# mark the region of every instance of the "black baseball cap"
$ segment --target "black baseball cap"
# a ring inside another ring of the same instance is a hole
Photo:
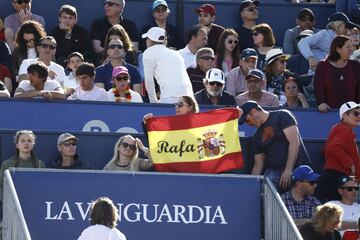
[[[348,17],[342,12],[336,12],[329,16],[328,21],[328,22],[337,21],[342,21],[346,23],[346,27],[349,29],[356,28],[360,28],[358,25],[350,21]]]
[[[256,101],[252,101],[250,100],[248,101],[243,104],[242,104],[240,108],[242,109],[243,113],[239,120],[239,125],[243,124],[246,120],[247,115],[249,114],[251,110],[255,108],[260,107],[260,106]]]

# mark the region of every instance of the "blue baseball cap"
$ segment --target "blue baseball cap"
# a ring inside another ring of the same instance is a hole
[[[166,7],[167,9],[168,7],[167,2],[164,0],[156,0],[153,2],[152,11],[153,11],[159,6],[161,5]]]
[[[250,57],[258,58],[258,56],[256,50],[252,48],[248,48],[244,49],[241,53],[240,58],[241,59],[245,60]]]
[[[315,173],[308,165],[301,165],[295,169],[294,170],[292,176],[292,181],[317,181],[320,175]]]
[[[239,119],[239,125],[243,124],[246,120],[247,115],[249,114],[251,110],[255,108],[260,107],[260,105],[255,101],[250,100],[246,102],[241,105],[240,108],[242,109],[243,113]]]
[[[264,79],[264,75],[262,71],[258,69],[254,69],[250,70],[248,74],[245,78],[246,80],[249,77],[254,77],[258,79]]]
[[[338,180],[338,188],[340,188],[346,183],[350,181],[355,181],[356,183],[356,179],[352,176],[351,176],[343,175],[345,176],[341,176]]]

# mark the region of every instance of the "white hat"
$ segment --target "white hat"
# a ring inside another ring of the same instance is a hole
[[[157,27],[151,27],[147,32],[147,33],[142,34],[142,38],[148,38],[153,41],[161,43],[165,41],[166,37],[166,32],[163,28]]]
[[[275,60],[280,57],[285,57],[286,59],[286,60],[290,58],[290,55],[286,54],[283,53],[282,49],[278,48],[274,48],[270,50],[266,53],[265,62],[265,64],[268,65]]]
[[[339,111],[340,121],[342,118],[343,114],[355,108],[360,107],[360,104],[358,104],[352,101],[350,101],[345,103],[340,107]]]
[[[220,69],[216,68],[210,68],[206,73],[205,79],[203,80],[207,80],[209,82],[218,82],[224,84],[225,82],[225,74]]]

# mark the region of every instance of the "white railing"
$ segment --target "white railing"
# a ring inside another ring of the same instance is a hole
[[[264,220],[265,236],[265,240],[303,240],[296,226],[279,195],[272,183],[268,178],[265,178],[264,183]]]
[[[27,227],[26,223],[20,204],[9,170],[5,170],[4,179],[4,183],[3,187],[4,191],[3,198],[3,210],[2,233],[2,240],[31,240],[31,237]]]

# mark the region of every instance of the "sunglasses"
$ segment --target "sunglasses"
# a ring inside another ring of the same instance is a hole
[[[26,4],[27,4],[31,1],[29,0],[15,0],[17,1],[13,1],[20,5],[21,4],[25,3]]]
[[[286,63],[286,60],[282,59],[277,61],[281,63],[283,64]]]
[[[122,142],[122,146],[125,148],[129,148],[131,150],[136,150],[136,145],[127,143],[126,142]]]
[[[354,191],[352,190],[358,191],[359,189],[358,185],[357,187],[341,187],[341,189],[345,189],[349,192]]]
[[[302,182],[307,182],[308,183],[312,186],[313,186],[318,183],[316,182],[318,181],[304,181]]]
[[[257,36],[260,34],[257,32],[253,32],[252,35],[256,37]]]
[[[218,82],[209,82],[209,85],[212,86],[216,85],[220,87],[224,86],[223,85],[222,83]]]
[[[186,105],[187,107],[188,105],[183,102],[176,102],[178,103],[174,103],[175,107],[176,108],[180,108]]]
[[[244,11],[252,12],[259,9],[256,7],[250,7],[243,10]]]
[[[120,81],[127,81],[129,78],[129,76],[125,76],[121,77],[119,76],[115,78],[117,79],[115,80]]]
[[[57,48],[54,46],[49,44],[41,43],[40,46],[44,49],[49,48],[47,49],[54,50]]]
[[[112,49],[118,48],[119,49],[124,49],[124,46],[119,44],[117,45],[109,45],[109,48]]]
[[[238,40],[229,40],[227,41],[229,44],[233,44],[234,42],[235,46],[238,42]]]
[[[213,61],[216,59],[214,57],[210,56],[202,56],[204,57],[200,57],[200,59],[207,61],[212,60]]]
[[[108,5],[109,6],[111,7],[115,5],[115,6],[119,6],[119,4],[111,2],[104,2],[104,6]]]
[[[25,44],[32,43],[36,42],[35,41],[35,39],[28,39],[30,40],[24,39]]]
[[[77,146],[77,142],[65,142],[61,143],[65,146],[67,146],[67,147],[71,145],[73,146]]]

